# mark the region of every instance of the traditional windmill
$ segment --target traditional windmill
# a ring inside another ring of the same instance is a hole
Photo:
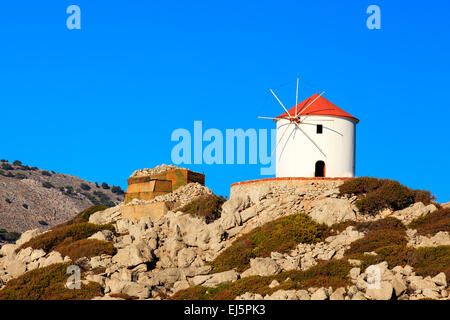
[[[286,112],[275,118],[265,117],[258,117],[264,119],[270,119],[276,122],[277,128],[277,141],[275,149],[276,155],[276,177],[355,177],[355,154],[356,124],[360,121],[321,96],[326,92],[315,94],[302,102],[298,103],[298,93],[299,79],[297,79],[296,102],[295,106],[288,111],[272,89],[270,91]]]

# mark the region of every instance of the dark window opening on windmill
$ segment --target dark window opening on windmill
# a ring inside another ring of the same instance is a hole
[[[316,133],[318,134],[322,134],[323,132],[323,125],[317,125],[317,128]]]
[[[325,177],[325,165],[324,161],[317,161],[315,165],[315,177]]]

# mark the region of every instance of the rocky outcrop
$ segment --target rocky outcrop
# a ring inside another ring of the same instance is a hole
[[[407,235],[409,240],[408,242],[408,246],[415,247],[433,247],[445,245],[450,245],[450,237],[449,232],[445,232],[441,231],[430,237],[419,235],[416,230],[412,229],[407,229]]]
[[[165,294],[169,295],[192,286],[214,287],[224,283],[230,283],[249,276],[272,276],[289,270],[307,270],[319,262],[342,258],[352,242],[362,238],[365,234],[351,226],[319,243],[298,245],[288,253],[272,252],[270,256],[251,259],[249,268],[240,274],[235,269],[213,274],[208,263],[213,260],[243,234],[272,220],[300,212],[306,212],[317,222],[330,225],[348,220],[366,221],[380,219],[381,215],[368,218],[361,216],[353,204],[356,198],[339,197],[336,184],[324,185],[315,182],[308,185],[293,186],[289,185],[262,185],[247,192],[237,193],[224,203],[221,218],[207,224],[204,219],[173,210],[155,221],[147,217],[134,221],[123,218],[120,211],[121,205],[91,214],[89,222],[97,224],[113,224],[118,232],[100,231],[89,238],[110,242],[117,248],[115,256],[103,255],[84,260],[85,280],[99,283],[104,288],[105,300],[116,294],[125,294],[143,299],[157,299]],[[380,271],[380,286],[372,286],[373,276],[369,269],[361,270],[361,262],[357,260],[348,261],[353,267],[348,274],[353,284],[342,288],[309,288],[305,290],[278,290],[267,296],[248,292],[237,299],[351,300],[384,300],[393,298],[410,299],[428,298],[443,299],[448,296],[445,273],[432,278],[417,277],[410,266],[388,269],[385,263],[372,266]],[[0,250],[0,287],[13,278],[29,270],[55,263],[68,261],[68,257],[63,257],[57,252],[46,253],[42,250],[24,249],[16,253],[17,245],[5,245]],[[184,204],[203,194],[211,194],[211,190],[196,184],[189,184],[169,194],[156,198],[150,201],[170,201]],[[439,233],[430,238],[419,236],[412,230],[408,230],[409,244],[416,247],[445,244],[448,239],[448,233]],[[433,210],[433,207],[417,204],[405,209],[404,223]],[[37,235],[37,230],[24,233],[19,243],[23,243]],[[269,286],[275,290],[281,284],[274,279]]]
[[[379,264],[370,266],[366,271],[361,273],[359,268],[355,268],[351,269],[349,276],[352,280],[353,284],[348,286],[334,289],[330,288],[310,288],[307,290],[278,290],[270,295],[263,296],[259,294],[248,292],[236,298],[236,300],[389,300],[395,297],[400,300],[436,299],[440,299],[444,300],[448,299],[449,293],[447,290],[447,280],[445,274],[441,273],[433,277],[421,277],[414,274],[413,268],[408,265],[404,267],[398,266],[392,269],[388,269],[386,261]]]
[[[430,204],[426,206],[421,202],[417,202],[406,208],[405,209],[396,211],[391,214],[391,216],[401,220],[406,226],[414,220],[427,214],[436,210],[437,210],[436,206],[434,204]]]
[[[325,198],[326,199],[317,200],[313,201],[311,205],[313,208],[310,213],[311,217],[316,221],[330,226],[334,224],[349,220],[356,220],[356,215],[349,201],[343,199]]]

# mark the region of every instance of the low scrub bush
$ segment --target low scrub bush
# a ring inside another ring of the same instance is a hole
[[[54,185],[49,182],[45,181],[47,182],[45,182],[41,185],[45,188],[49,188],[47,189],[54,188]]]
[[[364,238],[355,241],[351,243],[350,248],[345,252],[348,254],[370,252],[384,247],[396,245],[406,245],[407,242],[406,237],[406,232],[402,231],[378,230],[369,232]]]
[[[362,177],[349,180],[345,182],[339,188],[341,194],[356,194],[359,198],[355,203],[361,213],[374,215],[379,211],[388,208],[395,210],[400,210],[416,202],[422,202],[425,204],[429,204],[434,198],[430,192],[422,190],[414,190],[410,189],[396,181],[387,179],[380,179],[368,177]]]
[[[108,207],[112,207],[115,205],[111,200],[109,196],[104,193],[100,191],[94,191],[93,193],[98,199],[100,204],[101,204]]]
[[[417,274],[425,277],[429,276],[433,277],[443,271],[446,275],[446,279],[450,279],[450,246],[440,246],[436,247],[424,247],[418,248],[412,251],[409,258],[410,263],[414,270]]]
[[[0,229],[0,240],[3,241],[9,242],[13,242],[20,238],[20,236],[21,234],[17,232],[9,232],[5,229]]]
[[[197,198],[180,208],[179,211],[204,218],[207,223],[209,223],[219,218],[221,214],[221,208],[224,201],[223,199],[215,195],[211,194],[212,195],[204,195]]]
[[[82,190],[89,191],[91,188],[89,185],[85,183],[81,183],[80,186]]]
[[[125,193],[120,186],[114,186],[111,188],[111,192],[117,194],[117,195],[121,195],[125,194]]]
[[[3,164],[2,162],[1,168],[4,170],[8,170],[6,171],[13,170],[14,170],[13,166],[10,164],[6,162],[5,162]]]
[[[406,230],[406,228],[402,222],[398,219],[393,217],[386,217],[386,218],[368,222],[362,222],[355,224],[355,227],[358,231],[363,232],[367,232],[379,230],[388,230],[399,231]]]
[[[41,174],[44,176],[46,176],[50,177],[53,175],[51,173],[45,170],[44,170],[40,172],[42,173]]]
[[[284,272],[274,276],[269,276],[263,277],[259,276],[245,277],[234,282],[220,285],[214,288],[209,288],[198,286],[179,291],[169,299],[176,300],[233,300],[238,296],[248,292],[257,293],[262,295],[271,294],[276,291],[281,289],[288,290],[293,289],[298,290],[313,287],[334,287],[332,288],[344,287],[350,284],[348,276],[351,267],[345,259],[321,262],[317,265],[305,271],[297,270]],[[280,285],[274,288],[270,288],[269,284],[274,280],[280,281]]]
[[[21,180],[26,179],[27,177],[27,176],[21,173],[17,173],[15,176],[16,179]]]
[[[113,293],[115,294],[111,294],[108,296],[115,298],[120,298],[126,300],[136,300],[140,298],[136,297],[127,295],[129,294],[121,293]]]
[[[103,254],[112,255],[116,254],[117,250],[111,242],[98,240],[94,239],[84,239],[73,242],[68,241],[68,243],[63,242],[57,246],[56,246],[54,250],[59,252],[63,256],[68,256],[74,261],[78,260],[78,259],[83,257],[90,258],[95,256],[99,256]]]
[[[371,222],[360,223],[356,225],[356,229],[367,233],[364,237],[351,243],[350,247],[346,252],[346,254],[354,254],[374,251],[381,248],[391,246],[405,246],[407,242],[406,237],[406,227],[396,218],[389,217],[387,218],[378,220]]]
[[[49,252],[56,248],[59,245],[63,243],[66,245],[82,239],[86,239],[95,233],[102,230],[108,230],[115,231],[114,226],[110,225],[99,225],[88,223],[77,223],[79,224],[64,225],[56,227],[52,229],[48,232],[41,234],[20,246],[17,251],[27,247],[31,247],[34,249],[42,249],[47,252]]]
[[[96,212],[106,210],[107,208],[106,206],[100,205],[96,205],[88,208],[82,211],[75,216],[75,217],[61,225],[60,226],[64,225],[68,225],[77,224],[89,221],[89,217]]]
[[[43,268],[39,268],[28,272],[17,278],[10,280],[0,292],[0,300],[89,300],[96,296],[102,295],[102,289],[99,283],[90,283],[86,285],[82,284],[80,289],[72,290],[65,287],[68,276],[66,272],[70,263],[63,263],[61,264],[54,264]]]
[[[315,222],[306,214],[300,213],[277,219],[255,229],[235,240],[232,245],[223,251],[215,260],[210,263],[212,267],[212,272],[219,272],[234,269],[241,272],[249,267],[250,258],[261,257],[269,257],[271,252],[277,252],[284,253],[288,252],[294,248],[300,243],[315,243],[322,240],[328,228]]]
[[[450,232],[450,209],[443,209],[445,208],[431,212],[424,216],[418,218],[411,222],[408,226],[409,228],[416,229],[420,235],[431,236],[441,231],[445,231]]]
[[[370,177],[361,177],[359,178],[351,179],[344,182],[339,188],[340,194],[354,194],[358,195],[361,194],[365,194],[372,191],[378,189],[382,185],[384,180],[376,178]]]

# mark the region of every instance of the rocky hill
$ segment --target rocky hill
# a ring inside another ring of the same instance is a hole
[[[395,181],[369,178],[360,178],[346,181],[306,182],[299,187],[288,185],[262,185],[248,193],[238,192],[225,202],[200,185],[190,184],[178,189],[176,194],[165,195],[163,199],[177,202],[182,197],[184,203],[155,222],[146,217],[134,222],[121,217],[121,205],[104,210],[93,208],[80,214],[72,221],[43,234],[38,230],[27,231],[15,244],[3,245],[0,252],[0,299],[235,299],[350,300],[386,300],[449,299],[450,255],[450,209],[433,202],[429,192],[411,190]],[[67,278],[66,268],[74,263],[84,270],[81,290],[70,290],[62,287]],[[220,208],[220,214],[211,214],[212,219],[205,219],[205,213],[216,212]],[[42,288],[41,282],[46,282],[47,291],[33,288]]]
[[[21,232],[36,228],[45,230],[52,226],[65,222],[81,211],[93,205],[101,204],[109,207],[114,206],[123,201],[125,195],[120,187],[112,187],[105,183],[99,184],[87,181],[74,176],[52,172],[24,165],[20,161],[10,162],[3,159],[0,163],[0,229]]]

